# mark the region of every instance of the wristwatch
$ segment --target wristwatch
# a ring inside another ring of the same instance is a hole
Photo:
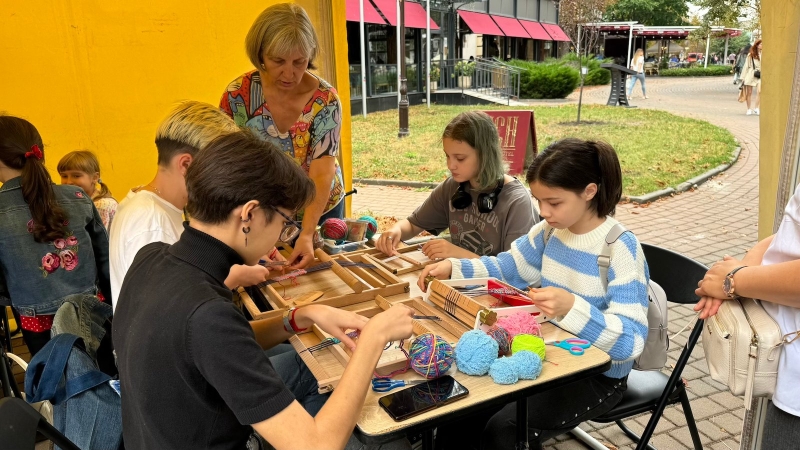
[[[732,299],[736,297],[735,290],[734,275],[740,270],[748,266],[741,266],[734,269],[729,273],[728,273],[723,281],[723,291],[728,298]]]

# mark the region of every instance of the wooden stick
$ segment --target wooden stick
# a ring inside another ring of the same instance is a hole
[[[243,288],[239,288],[239,294],[244,304],[250,315],[255,321],[261,313],[261,312],[255,304],[251,297],[247,293]]]
[[[357,275],[368,284],[375,288],[380,287],[386,285],[386,283],[381,281],[377,278],[368,272],[365,268],[357,267],[350,267],[350,270]],[[347,262],[354,262],[348,258],[344,255],[342,255],[337,258]]]
[[[362,254],[360,258],[362,262],[374,265],[375,267],[374,271],[383,277],[391,283],[394,284],[404,282],[401,279],[389,271],[374,258],[371,256],[366,254]]]
[[[468,297],[462,294],[440,281],[435,279],[429,284],[428,289],[436,293],[443,298],[448,300],[474,317],[478,315],[480,311],[486,308]]]
[[[314,253],[321,262],[332,262],[331,270],[356,293],[361,293],[364,289],[363,283],[354,277],[352,273],[341,267],[337,261],[333,259],[322,250],[317,248]]]
[[[435,309],[422,301],[420,297],[412,299],[411,305],[416,309],[426,314],[439,316],[442,320],[437,324],[455,336],[458,340],[463,333],[469,330],[471,328],[464,327],[460,322],[453,319],[443,311]]]

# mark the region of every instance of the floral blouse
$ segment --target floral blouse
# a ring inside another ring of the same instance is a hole
[[[220,102],[220,109],[234,119],[237,125],[249,128],[262,138],[275,144],[283,151],[294,158],[299,165],[308,173],[312,161],[325,156],[337,157],[340,149],[341,117],[341,104],[335,89],[325,81],[316,77],[319,81],[319,86],[305,106],[295,124],[285,133],[281,133],[277,128],[264,97],[258,71],[251,71],[241,76],[229,84]],[[336,161],[335,173],[328,202],[323,214],[336,207],[343,198],[343,179],[340,167]]]
[[[106,197],[104,198],[95,198],[93,201],[96,208],[101,218],[106,230],[110,230],[111,223],[115,215],[118,206],[118,202],[114,199],[110,197]]]

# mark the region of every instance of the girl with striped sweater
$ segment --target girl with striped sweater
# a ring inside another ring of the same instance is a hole
[[[531,193],[538,202],[543,221],[535,225],[528,234],[515,240],[509,251],[478,259],[448,259],[426,267],[420,277],[420,287],[424,290],[424,278],[429,275],[442,279],[457,278],[496,277],[520,288],[530,288],[529,296],[558,326],[591,343],[611,356],[612,368],[600,376],[529,397],[529,425],[530,449],[541,448],[541,443],[609,411],[621,400],[634,359],[641,353],[647,336],[648,268],[639,242],[632,233],[626,232],[612,245],[607,292],[602,286],[597,261],[609,231],[617,222],[612,216],[622,193],[622,176],[618,158],[613,148],[607,143],[565,139],[552,144],[535,159],[526,174]],[[516,412],[515,404],[509,404],[490,419],[482,435],[481,448],[494,449],[514,448]]]

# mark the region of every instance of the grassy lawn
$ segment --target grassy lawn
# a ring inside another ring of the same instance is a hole
[[[678,184],[729,160],[736,143],[730,132],[706,122],[682,117],[660,111],[589,105],[583,107],[582,120],[605,123],[596,125],[574,125],[578,107],[574,105],[534,108],[538,146],[541,150],[554,141],[566,137],[573,137],[608,141],[616,150],[620,158],[624,177],[624,194],[638,195]],[[396,110],[369,114],[366,119],[360,116],[353,117],[353,163],[354,177],[435,182],[441,181],[448,176],[440,139],[442,131],[451,118],[466,109],[521,109],[486,105],[475,107],[433,105],[430,109],[420,106],[411,107],[409,114],[410,136],[402,140],[397,139],[398,120]]]

